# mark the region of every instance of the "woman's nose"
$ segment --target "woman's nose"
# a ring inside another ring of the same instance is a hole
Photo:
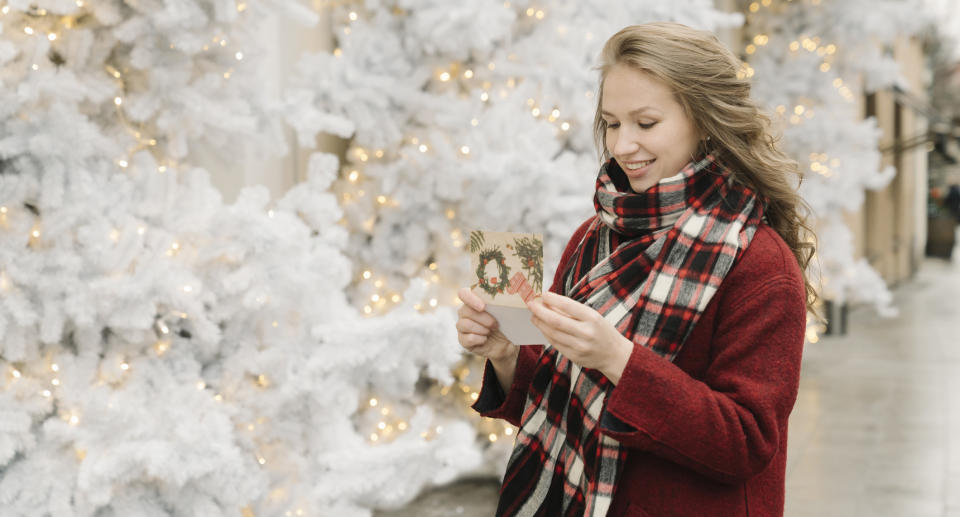
[[[634,132],[624,129],[617,132],[612,149],[613,154],[621,156],[633,153],[639,148],[639,143]]]

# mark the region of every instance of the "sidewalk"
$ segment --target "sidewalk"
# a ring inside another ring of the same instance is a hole
[[[825,338],[805,348],[799,397],[791,419],[787,470],[786,517],[960,517],[960,253],[954,253],[954,263],[927,258],[914,278],[893,290],[900,315],[884,320],[865,307],[851,311],[847,335]],[[496,505],[497,481],[473,480],[428,492],[402,511],[376,513],[376,517],[492,517]]]

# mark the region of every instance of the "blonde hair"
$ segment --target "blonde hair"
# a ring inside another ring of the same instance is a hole
[[[609,159],[605,141],[606,123],[601,115],[603,87],[608,71],[615,65],[627,65],[649,74],[669,87],[687,115],[706,138],[702,142],[700,152],[713,151],[719,162],[730,170],[734,180],[754,190],[763,201],[767,223],[781,236],[793,253],[803,272],[808,310],[816,314],[813,306],[818,296],[806,270],[816,250],[816,238],[806,219],[809,208],[789,178],[803,179],[798,164],[777,148],[777,139],[771,133],[770,119],[750,97],[750,82],[740,71],[741,61],[710,32],[697,30],[678,23],[658,22],[626,27],[611,37],[604,46],[599,67],[600,87],[594,124],[595,141],[602,159]]]

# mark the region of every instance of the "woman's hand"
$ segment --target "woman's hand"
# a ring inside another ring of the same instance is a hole
[[[558,351],[573,362],[583,367],[599,370],[613,382],[618,382],[633,350],[633,343],[625,337],[597,311],[570,298],[546,291],[542,297],[533,300],[527,304],[533,314],[531,320]]]
[[[464,304],[458,311],[459,318],[456,324],[458,332],[458,339],[462,347],[472,353],[488,359],[495,363],[508,364],[515,362],[519,349],[498,330],[498,323],[492,315],[485,311],[485,305],[482,300],[467,288],[461,288],[458,292],[458,296]]]

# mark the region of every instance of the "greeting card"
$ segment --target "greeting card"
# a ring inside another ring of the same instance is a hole
[[[530,233],[496,232],[475,230],[470,233],[470,249],[472,270],[474,274],[471,290],[486,303],[486,310],[496,318],[504,335],[515,344],[543,344],[547,342],[545,336],[530,322],[531,314],[525,302],[542,295],[543,273],[543,235]]]

